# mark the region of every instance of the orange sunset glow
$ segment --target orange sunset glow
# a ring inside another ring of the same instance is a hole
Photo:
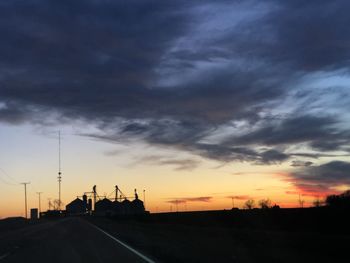
[[[0,3],[0,263],[16,262],[51,263],[142,262],[197,263],[314,262],[341,263],[349,261],[348,246],[350,239],[350,118],[350,0],[215,0],[7,0]]]

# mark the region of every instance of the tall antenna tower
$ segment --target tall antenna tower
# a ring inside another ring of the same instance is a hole
[[[61,172],[61,139],[60,130],[58,133],[58,164],[59,162],[58,169],[58,176],[59,192],[58,209],[59,210],[61,210],[61,183],[62,179]]]

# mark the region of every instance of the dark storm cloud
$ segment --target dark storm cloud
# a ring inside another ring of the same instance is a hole
[[[268,14],[250,23],[245,23],[241,25],[241,30],[228,36],[227,42],[233,45],[235,51],[239,51],[244,56],[251,58],[263,58],[267,61],[290,67],[299,71],[310,71],[330,69],[344,68],[348,67],[350,54],[348,47],[350,40],[350,28],[347,26],[350,21],[347,11],[350,7],[349,1],[344,0],[326,1],[328,0],[296,1],[292,0],[288,1],[284,1],[273,0],[267,2],[270,6]]]
[[[30,118],[30,116],[28,116],[27,111],[20,108],[10,107],[12,106],[8,107],[7,106],[1,109],[0,107],[0,121],[3,122],[13,124],[17,124],[22,123],[28,119],[26,118]]]
[[[316,114],[311,107],[300,102],[304,99],[315,100],[313,89],[306,91],[302,90],[293,97],[296,114],[281,114],[276,108],[288,98],[300,79],[312,73],[347,69],[349,65],[350,21],[347,11],[350,6],[349,1],[246,1],[106,1],[87,0],[83,1],[57,1],[30,0],[26,1],[8,1],[0,3],[0,121],[16,124],[27,121],[42,122],[46,115],[71,120],[81,120],[96,126],[101,131],[87,136],[118,143],[129,138],[141,139],[151,144],[175,148],[224,162],[236,160],[260,164],[277,164],[295,157],[302,157],[302,153],[291,154],[287,150],[289,145],[306,144],[317,152],[308,154],[318,157],[327,155],[326,151],[343,150],[350,144],[348,127],[340,127],[338,118],[326,115],[327,108],[319,111],[325,114]],[[212,143],[205,143],[206,137],[217,132],[219,128],[236,121],[245,123],[251,128],[243,135],[234,134],[223,140]],[[177,159],[173,160],[163,160],[163,164],[187,168],[195,167],[195,163]],[[341,97],[346,100],[347,90]],[[277,115],[267,119],[266,115]]]
[[[87,118],[89,114],[93,118],[133,115],[152,104],[152,100],[162,100],[170,95],[145,90],[147,83],[152,77],[152,69],[158,62],[164,51],[175,38],[185,32],[187,19],[181,6],[175,12],[173,4],[158,2],[141,3],[133,1],[124,2],[96,1],[77,1],[73,3],[68,1],[26,1],[5,5],[1,10],[1,19],[0,34],[5,41],[1,41],[0,67],[2,71],[0,98],[18,104],[17,107],[27,104],[58,111],[69,116]]]
[[[325,193],[338,192],[333,187],[346,186],[350,186],[350,163],[343,161],[333,161],[317,166],[312,166],[304,167],[290,174],[290,180],[294,183],[296,187],[306,193],[312,193],[316,195],[321,193]]]
[[[290,156],[279,151],[272,149],[273,150],[268,150],[261,153],[261,158],[262,158],[261,162],[265,164],[278,163],[282,162],[288,159],[289,157]]]
[[[259,151],[254,150],[253,148],[247,147],[232,147],[222,144],[198,144],[191,147],[197,150],[195,151],[200,155],[207,158],[219,160],[225,162],[229,162],[234,160],[251,162],[257,164],[277,164],[287,160],[290,156],[279,151],[274,149]]]
[[[350,163],[342,161],[333,161],[319,166],[309,167],[304,169],[299,172],[294,173],[295,177],[303,180],[312,182],[313,181],[326,183],[330,185],[336,184],[340,181],[345,184],[350,184]]]
[[[332,117],[321,117],[308,115],[306,116],[301,116],[293,117],[283,120],[271,121],[255,131],[246,134],[239,137],[233,137],[226,142],[230,143],[241,144],[245,145],[249,144],[274,145],[286,145],[306,142],[313,148],[317,150],[328,151],[337,150],[346,145],[350,142],[350,133],[347,131],[343,131],[336,126],[337,122],[336,118]]]
[[[303,1],[299,0],[297,1],[285,1],[268,20],[276,27],[276,33],[279,43],[276,44],[273,50],[274,57],[277,61],[283,59],[283,54],[287,54],[291,59],[296,67],[300,67],[304,70],[322,70],[328,68],[339,68],[348,67],[350,52],[348,48],[350,41],[350,29],[347,25],[350,19],[347,15],[347,11],[350,7],[349,1],[343,0],[330,1],[322,0]]]

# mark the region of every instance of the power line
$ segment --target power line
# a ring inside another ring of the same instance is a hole
[[[2,174],[3,174],[8,178],[12,180],[14,182],[9,182],[8,179],[6,179],[2,177],[0,177],[0,182],[1,180],[4,184],[11,185],[13,186],[18,184],[18,182],[10,176],[9,176],[7,172],[3,171],[5,170],[0,167],[0,172],[2,172]]]
[[[5,184],[8,185],[13,186],[17,184],[11,183],[9,182],[4,179],[5,178],[0,177],[0,181]]]

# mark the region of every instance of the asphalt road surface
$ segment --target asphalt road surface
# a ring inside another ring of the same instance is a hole
[[[104,232],[82,219],[78,218],[67,218],[59,220],[30,226],[0,235],[0,262],[51,262],[62,262],[66,263],[71,262],[92,262],[96,263],[101,262],[154,262],[137,251],[133,251],[133,248],[128,248],[113,237]]]

